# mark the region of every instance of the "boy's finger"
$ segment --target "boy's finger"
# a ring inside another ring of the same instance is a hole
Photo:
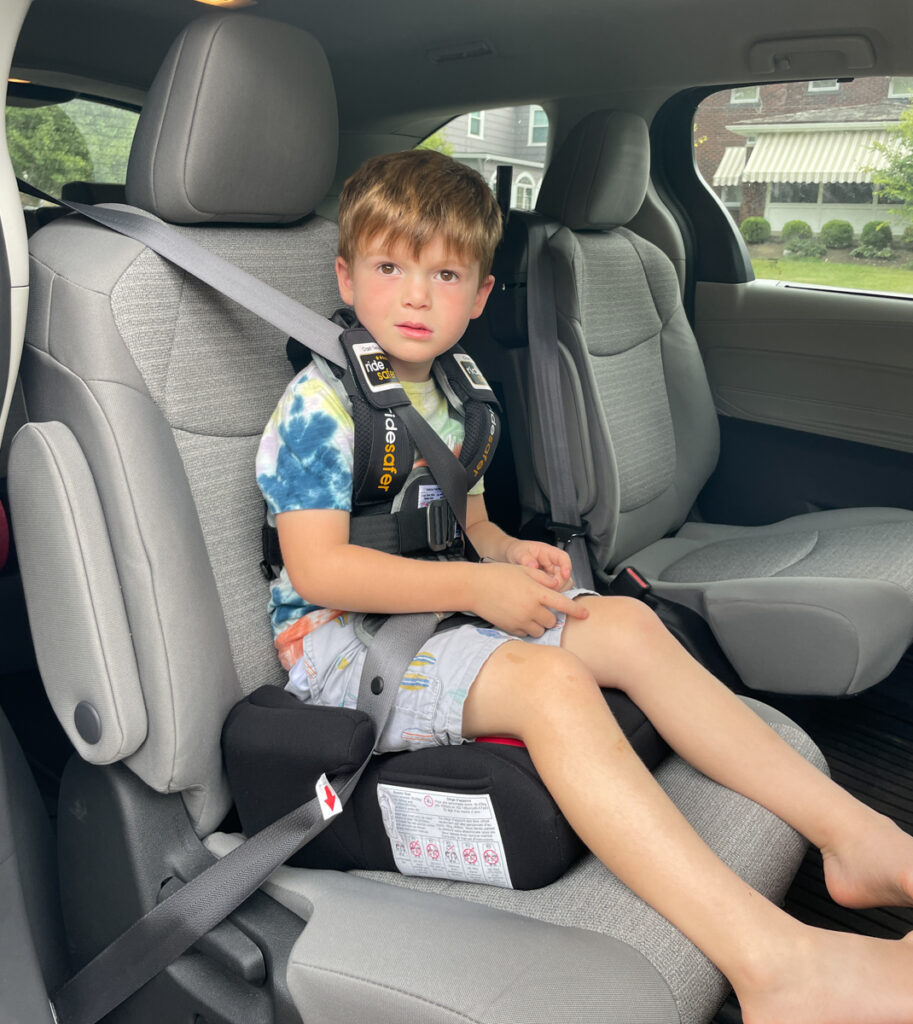
[[[588,617],[589,613],[586,607],[572,599],[565,597],[561,594],[556,594],[553,600],[548,602],[549,607],[556,611],[560,611],[573,618],[584,619]]]

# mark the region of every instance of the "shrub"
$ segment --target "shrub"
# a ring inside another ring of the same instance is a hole
[[[744,239],[748,243],[759,243],[767,241],[771,235],[771,227],[769,221],[762,217],[749,217],[744,220],[740,226],[740,230]]]
[[[821,259],[826,255],[827,249],[825,245],[821,242],[813,239],[797,239],[789,242],[784,254],[786,259]]]
[[[893,234],[890,225],[884,221],[869,221],[863,228],[861,234],[862,247],[871,247],[881,250],[891,247],[893,240]]]
[[[844,220],[834,219],[827,222],[822,226],[819,237],[827,249],[849,249],[853,242],[853,229],[851,224]]]
[[[807,223],[798,219],[786,221],[781,232],[781,237],[784,244],[788,246],[791,241],[802,241],[811,239],[813,235],[812,227]]]
[[[913,225],[908,225],[903,232],[899,244],[900,247],[906,250],[913,250]]]
[[[859,258],[879,259],[886,260],[895,258],[893,249],[889,246],[881,248],[876,245],[862,245],[850,251],[851,256]]]

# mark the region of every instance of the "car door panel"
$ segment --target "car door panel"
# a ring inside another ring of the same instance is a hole
[[[701,511],[709,518],[752,524],[823,508],[869,505],[913,506],[913,301],[905,297],[858,293],[758,280],[741,284],[698,283],[695,298],[695,326],[721,422],[721,455],[719,465],[701,499]]]

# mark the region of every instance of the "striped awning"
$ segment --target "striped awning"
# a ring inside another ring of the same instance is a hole
[[[726,147],[718,167],[713,176],[712,185],[717,186],[733,186],[741,183],[746,159],[747,149],[743,145],[733,147]]]
[[[741,180],[747,182],[867,183],[872,181],[872,171],[884,168],[885,156],[872,148],[874,142],[886,142],[890,137],[885,130],[852,130],[847,128],[836,131],[801,132],[777,132],[760,134],[744,169]]]

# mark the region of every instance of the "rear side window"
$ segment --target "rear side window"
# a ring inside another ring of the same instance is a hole
[[[125,182],[127,161],[138,118],[137,111],[104,103],[94,99],[21,86],[17,89],[12,83],[6,113],[7,140],[12,164],[18,177],[59,198],[63,184],[74,181],[121,184]],[[26,205],[33,206],[36,200],[23,198]]]
[[[531,104],[469,112],[453,119],[422,142],[418,147],[438,150],[478,170],[491,187],[495,188],[498,165],[511,165],[513,172],[511,198],[511,208],[530,211],[535,205],[544,171],[549,129],[548,116],[541,106]]]
[[[727,89],[707,97],[697,109],[692,140],[697,168],[705,182],[720,198],[747,244],[756,276],[856,290],[913,293],[913,151],[913,111],[910,79],[882,77],[848,81],[826,80],[785,83]]]

